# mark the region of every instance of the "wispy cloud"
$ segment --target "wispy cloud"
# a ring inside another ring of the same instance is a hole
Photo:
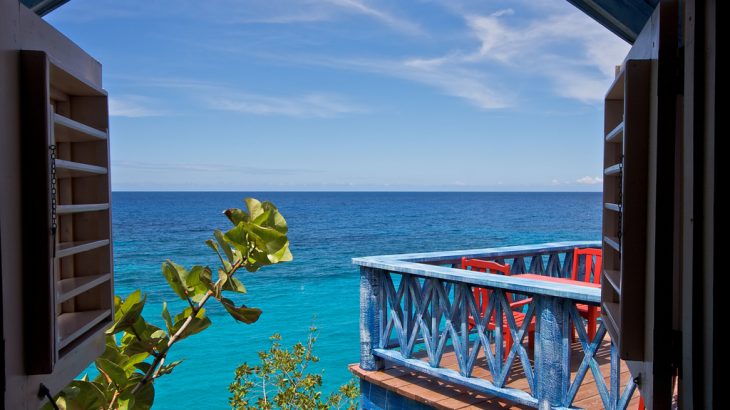
[[[307,59],[306,63],[330,66],[334,68],[343,68],[378,74],[402,79],[423,84],[437,89],[444,94],[465,99],[471,104],[483,110],[488,110],[504,108],[511,106],[513,101],[510,91],[489,80],[488,75],[480,70],[462,65],[449,63],[440,59],[431,60],[414,58],[404,59],[369,59],[345,58],[341,59],[320,57]]]
[[[467,11],[460,7],[450,8],[463,19],[469,37],[478,41],[477,49],[455,49],[441,55],[385,59],[371,58],[336,58],[324,56],[308,56],[305,63],[316,64],[375,73],[399,78],[433,87],[445,94],[464,99],[482,110],[502,109],[516,105],[519,98],[518,91],[509,85],[512,81],[504,77],[515,74],[526,78],[543,78],[555,95],[592,104],[600,101],[608,85],[612,81],[615,64],[620,64],[630,47],[598,24],[569,6],[561,7],[542,2],[528,3],[524,6],[535,12],[535,16],[519,15],[514,9],[504,9],[488,14],[480,14]],[[330,0],[340,3],[358,3],[353,0]]]
[[[196,1],[188,0],[176,1],[173,6],[168,2],[154,2],[103,0],[88,1],[83,6],[84,13],[66,14],[59,18],[52,14],[50,18],[78,23],[99,20],[156,16],[174,16],[180,18],[211,22],[219,24],[289,24],[334,21],[348,15],[362,16],[379,22],[397,31],[411,35],[420,35],[425,33],[418,24],[398,15],[387,8],[366,0],[248,0],[244,2],[239,0],[218,0]]]
[[[314,10],[310,11],[304,11],[280,13],[275,13],[267,15],[260,15],[240,18],[235,22],[246,24],[278,24],[282,25],[286,24],[307,23],[312,23],[332,20],[333,16],[329,13],[318,10]]]
[[[280,115],[303,118],[329,118],[344,114],[364,111],[365,110],[337,96],[322,94],[309,94],[301,96],[277,97],[241,93],[229,95],[206,97],[204,100],[209,108],[214,109],[256,115]]]
[[[621,63],[629,48],[627,44],[575,9],[559,12],[526,21],[511,19],[515,14],[510,8],[487,15],[466,14],[464,17],[473,35],[481,44],[478,50],[463,57],[464,61],[481,62],[492,62],[531,74],[546,77],[551,83],[556,94],[589,103],[600,101],[607,86],[612,79],[615,65]]]
[[[350,101],[346,98],[332,93],[313,92],[300,95],[268,95],[248,92],[231,85],[185,78],[121,77],[117,76],[116,80],[139,86],[143,86],[147,89],[163,88],[181,97],[198,108],[221,111],[225,111],[249,115],[284,116],[300,118],[330,118],[352,113],[358,113],[367,112],[366,108]],[[161,115],[152,111],[145,111],[142,106],[135,105],[126,99],[115,103],[115,115],[126,116],[138,116]],[[141,100],[142,96],[136,99]]]
[[[164,114],[162,111],[150,107],[151,101],[149,98],[137,95],[128,95],[124,96],[109,97],[109,116],[136,118],[160,116]]]
[[[584,185],[595,185],[600,184],[603,182],[603,178],[599,176],[593,177],[589,176],[585,176],[580,178],[575,181],[577,184]]]
[[[409,34],[416,35],[423,34],[423,30],[416,24],[404,18],[398,17],[391,13],[382,9],[376,7],[363,0],[325,0],[326,2],[350,12],[367,16],[375,19],[396,30]]]
[[[314,170],[298,169],[276,168],[259,167],[238,165],[195,163],[164,163],[136,161],[112,161],[112,166],[116,168],[122,168],[131,170],[176,172],[207,173],[217,174],[226,173],[240,173],[252,175],[291,175],[304,173],[319,172]]]

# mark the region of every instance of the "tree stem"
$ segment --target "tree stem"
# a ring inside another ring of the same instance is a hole
[[[132,392],[133,395],[139,392],[141,388],[152,380],[159,373],[159,369],[163,362],[171,346],[178,341],[178,340],[193,320],[196,315],[213,294],[213,292],[209,290],[205,295],[192,310],[191,315],[187,317],[185,321],[174,335],[171,336],[166,346],[161,349],[142,379],[134,388]],[[231,270],[227,273],[230,278],[242,265],[243,262],[239,262],[232,266]],[[220,278],[216,283],[220,282]]]

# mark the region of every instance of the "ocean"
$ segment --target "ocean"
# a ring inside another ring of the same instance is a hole
[[[244,272],[240,277],[249,293],[237,301],[263,309],[261,319],[251,326],[234,322],[216,301],[208,302],[208,312],[213,324],[206,330],[175,345],[170,354],[170,360],[186,359],[174,372],[156,381],[155,409],[223,409],[228,407],[228,388],[238,364],[248,361],[252,365],[257,363],[257,351],[267,349],[272,333],[281,333],[285,347],[306,338],[313,323],[320,331],[315,350],[320,359],[311,369],[324,369],[325,392],[351,380],[347,365],[359,361],[358,315],[359,269],[350,262],[353,257],[388,254],[453,250],[572,240],[599,240],[601,225],[601,193],[444,193],[211,192],[113,192],[113,234],[116,294],[123,296],[138,288],[148,295],[144,317],[162,327],[161,306],[166,299],[178,313],[185,305],[169,288],[161,273],[161,263],[167,258],[184,265],[203,264],[216,268],[217,257],[204,243],[216,228],[224,230],[231,226],[221,211],[233,207],[243,208],[243,197],[273,201],[287,220],[294,262],[267,267],[255,273]]]

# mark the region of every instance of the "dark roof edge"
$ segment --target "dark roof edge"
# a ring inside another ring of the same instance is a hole
[[[62,5],[68,2],[70,0],[20,0],[21,3],[40,16],[44,16]]]
[[[618,36],[631,44],[634,42],[644,26],[651,16],[659,0],[566,0],[577,8]]]

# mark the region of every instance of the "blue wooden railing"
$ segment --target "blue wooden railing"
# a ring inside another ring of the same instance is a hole
[[[584,355],[576,375],[571,380],[571,323],[584,323],[575,306],[577,302],[592,305],[600,305],[600,289],[583,286],[560,284],[511,276],[494,275],[457,269],[462,257],[483,259],[511,264],[513,274],[532,273],[558,277],[570,277],[574,247],[600,247],[600,242],[582,241],[447,252],[378,256],[352,259],[361,268],[360,295],[361,300],[360,323],[361,354],[360,367],[364,370],[379,370],[385,360],[450,382],[526,405],[543,408],[566,408],[571,406],[588,370],[592,372],[605,409],[625,409],[636,387],[634,380],[620,387],[620,361],[613,343],[610,349],[610,381],[607,387],[596,359],[596,354],[607,333],[602,321],[593,341],[589,341],[585,326],[575,326]],[[529,392],[505,386],[514,360],[518,359],[529,385]],[[525,309],[522,325],[518,327],[505,292],[533,298]],[[496,321],[495,328],[500,329],[505,319],[514,344],[505,356],[502,332],[487,331],[490,316]],[[481,316],[472,292],[473,287],[486,288],[491,292],[486,313]],[[530,361],[522,341],[533,318],[535,323],[534,367]],[[491,379],[472,376],[480,351],[484,354]],[[458,372],[439,365],[445,350],[453,350],[458,364]],[[470,331],[468,317],[479,318]]]

